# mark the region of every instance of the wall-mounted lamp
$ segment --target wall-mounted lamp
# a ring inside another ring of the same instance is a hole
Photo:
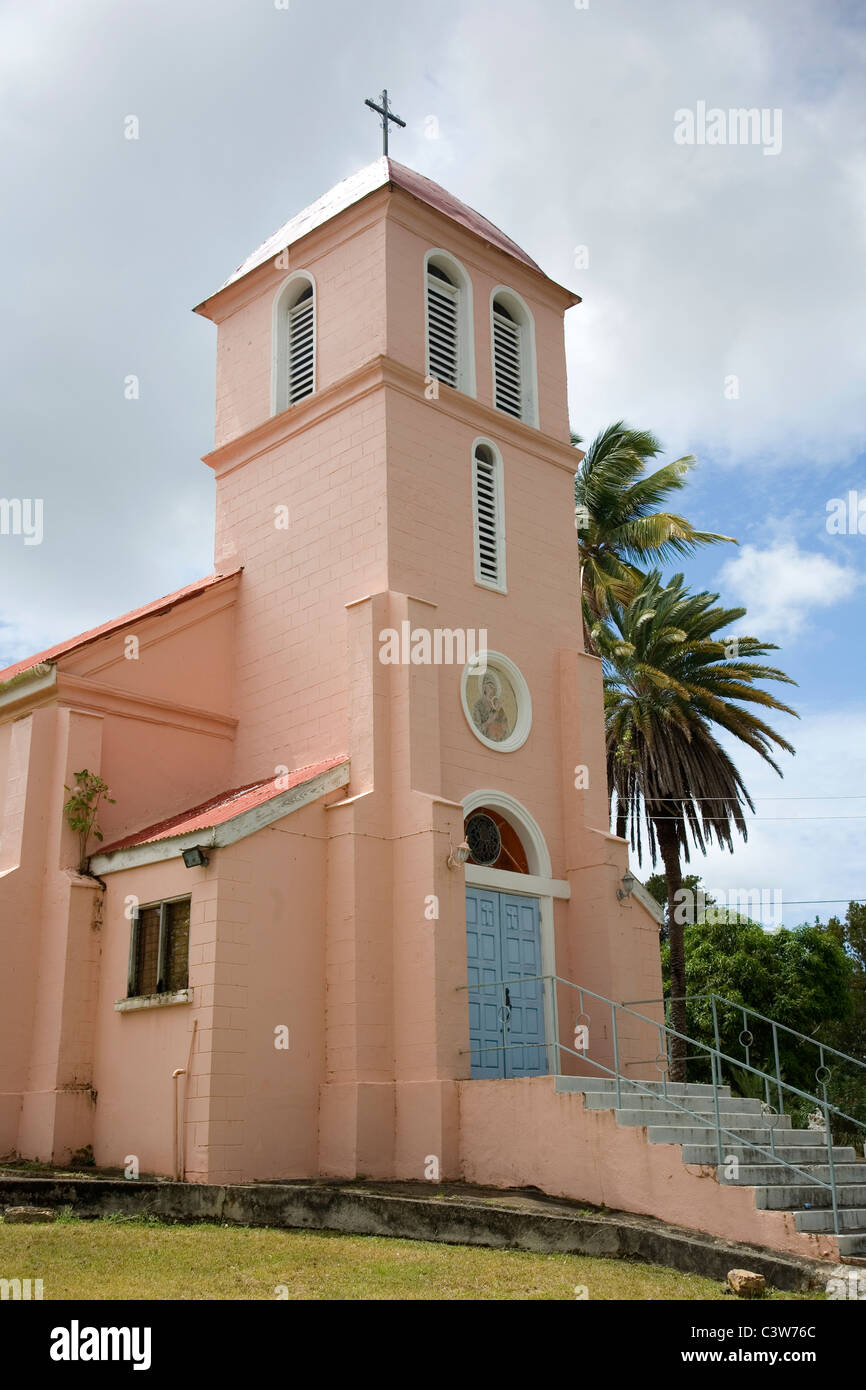
[[[634,888],[636,880],[633,874],[627,869],[621,881],[621,887],[617,891],[617,899],[622,900],[627,899],[631,894]]]
[[[455,849],[451,846],[447,860],[447,864],[450,869],[455,869],[465,865],[470,855],[470,847],[465,840]]]
[[[209,863],[209,859],[203,848],[199,847],[192,847],[182,851],[182,855],[185,866],[189,868],[204,866]]]

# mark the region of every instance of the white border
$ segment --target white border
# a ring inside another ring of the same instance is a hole
[[[464,819],[481,807],[489,807],[501,814],[517,833],[526,852],[530,873],[525,875],[466,864],[465,873],[467,886],[484,887],[509,894],[520,894],[538,899],[540,916],[541,974],[547,976],[556,975],[554,898],[570,898],[570,888],[567,882],[553,879],[550,855],[541,828],[529,811],[515,798],[508,793],[491,789],[479,789],[463,799]],[[545,980],[544,993],[545,1036],[549,1047],[555,1042],[553,991]],[[553,1050],[554,1075],[557,1053]]]
[[[520,669],[504,654],[490,650],[478,653],[476,659],[467,663],[462,672],[460,694],[464,715],[472,732],[483,746],[497,752],[512,752],[523,746],[529,736],[532,725],[532,707],[529,689]],[[501,671],[509,680],[514,690],[518,708],[516,725],[509,738],[501,742],[488,741],[475,725],[467,695],[468,678],[472,675],[477,675],[486,668]],[[519,803],[514,802],[515,807],[519,807]]]
[[[302,279],[313,288],[313,382],[310,394],[314,394],[317,387],[317,359],[318,337],[317,308],[317,287],[315,279],[309,271],[300,269],[292,272],[282,284],[274,296],[272,312],[271,365],[271,417],[289,408],[287,371],[287,325],[288,319],[284,306],[293,284]],[[281,390],[284,382],[285,390]]]
[[[497,445],[487,436],[479,436],[473,441],[471,455],[471,472],[470,476],[472,496],[474,567],[475,583],[494,592],[507,593],[507,578],[504,467],[501,453]],[[477,490],[475,481],[476,451],[481,446],[488,448],[494,456],[494,480],[496,519],[496,551],[498,579],[495,583],[481,573],[481,564]]]
[[[431,248],[426,253],[424,259],[425,366],[425,376],[430,377],[429,348],[428,285],[429,263],[433,258],[444,261],[455,277],[458,294],[458,384],[456,389],[469,396],[476,397],[476,386],[473,287],[471,277],[459,261],[450,253],[442,248]]]
[[[494,318],[493,313],[495,300],[501,297],[509,311],[516,313],[516,317],[524,331],[521,335],[523,390],[523,413],[521,417],[524,423],[539,429],[536,340],[534,316],[523,298],[509,286],[499,284],[491,291],[489,312],[490,322],[490,354],[492,398],[495,409]],[[500,412],[513,419],[509,412]]]

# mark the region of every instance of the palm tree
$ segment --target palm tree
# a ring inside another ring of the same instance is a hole
[[[585,646],[592,653],[591,627],[608,613],[610,600],[625,604],[644,576],[638,565],[660,562],[692,553],[698,545],[733,540],[723,535],[696,530],[688,521],[675,513],[657,510],[671,493],[682,488],[697,460],[688,455],[647,473],[646,468],[662,451],[659,441],[648,431],[631,429],[620,420],[599,433],[586,452],[575,476],[575,501],[580,557]],[[581,443],[579,436],[572,434],[572,444]]]
[[[615,800],[617,832],[624,836],[627,827],[641,863],[644,827],[651,855],[661,857],[667,881],[673,1027],[680,1033],[686,1033],[684,934],[677,894],[682,886],[681,856],[688,860],[690,839],[703,853],[710,842],[733,851],[735,833],[748,837],[744,809],[755,810],[741,775],[716,736],[718,729],[734,735],[783,775],[771,753],[774,745],[793,754],[792,745],[743,704],[750,703],[797,716],[795,711],[755,684],[760,681],[794,682],[780,670],[757,660],[777,647],[748,636],[721,638],[718,633],[743,617],[746,609],[717,607],[718,594],[689,592],[680,574],[664,586],[658,570],[647,575],[626,606],[610,598],[607,622],[597,622],[591,632],[604,664],[607,766],[611,799]],[[672,1047],[672,1079],[685,1080],[685,1042],[674,1037]]]

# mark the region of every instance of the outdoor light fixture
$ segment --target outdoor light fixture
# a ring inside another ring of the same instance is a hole
[[[617,898],[622,901],[630,896],[635,886],[636,880],[632,873],[627,869],[621,881],[622,885],[617,891]]]
[[[182,855],[185,866],[189,868],[204,866],[209,863],[209,859],[203,848],[199,847],[192,847],[182,851]]]
[[[465,840],[455,849],[451,846],[447,860],[447,864],[449,868],[454,869],[465,865],[470,855],[470,847]]]

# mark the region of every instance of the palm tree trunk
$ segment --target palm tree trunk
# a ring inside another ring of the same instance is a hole
[[[687,1017],[685,997],[686,989],[684,935],[683,921],[677,920],[676,909],[680,904],[677,895],[682,887],[682,877],[679,842],[673,820],[660,818],[664,815],[671,816],[677,812],[674,805],[665,805],[654,825],[666,876],[668,895],[667,909],[670,957],[671,991],[671,1022],[677,1033],[685,1034]],[[671,1041],[671,1061],[670,1080],[686,1081],[686,1056],[687,1046],[684,1037],[673,1037]]]

